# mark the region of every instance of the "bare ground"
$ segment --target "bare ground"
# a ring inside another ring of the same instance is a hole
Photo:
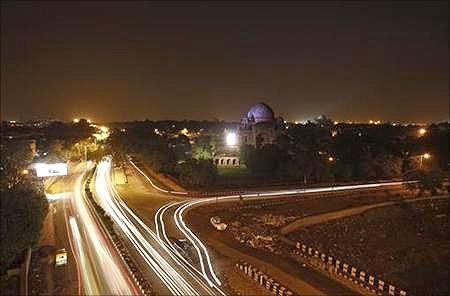
[[[318,249],[323,252],[346,262],[388,281],[414,295],[448,295],[449,268],[448,263],[449,259],[448,208],[448,199],[438,200],[421,201],[414,203],[408,203],[370,210],[359,215],[344,218],[320,224],[305,227],[289,235],[290,239],[303,242]]]

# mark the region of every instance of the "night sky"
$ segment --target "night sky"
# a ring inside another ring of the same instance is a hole
[[[448,2],[317,2],[214,2],[55,2],[1,2],[1,119],[25,119],[48,117],[67,120],[77,117],[88,117],[98,121],[177,119],[208,119],[239,120],[252,104],[263,101],[272,106],[276,114],[288,120],[304,120],[323,114],[337,120],[367,121],[373,119],[407,122],[447,121],[449,117],[449,11]]]

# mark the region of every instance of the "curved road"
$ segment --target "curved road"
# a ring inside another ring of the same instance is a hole
[[[103,206],[109,210],[115,221],[120,224],[123,232],[129,239],[132,247],[136,250],[135,254],[139,257],[140,266],[145,268],[148,275],[156,279],[155,292],[163,294],[186,295],[204,294],[215,295],[223,292],[220,287],[221,283],[214,266],[213,260],[210,256],[207,248],[189,227],[183,219],[183,215],[191,208],[215,202],[226,202],[239,200],[239,195],[197,199],[188,197],[186,193],[180,192],[169,192],[155,184],[137,165],[130,161],[130,166],[127,166],[128,184],[124,185],[113,185],[111,179],[111,163],[109,159],[100,163],[95,179],[109,185],[96,184],[97,191],[104,202]],[[336,191],[370,189],[382,188],[401,185],[403,182],[388,182],[388,183],[353,185],[320,188],[298,189],[253,193],[242,195],[248,199],[272,199],[301,194]],[[174,245],[172,238],[181,238],[189,241],[196,251],[196,262],[186,259]],[[148,258],[156,258],[155,262],[150,262]],[[182,282],[179,277],[186,279],[186,283]]]

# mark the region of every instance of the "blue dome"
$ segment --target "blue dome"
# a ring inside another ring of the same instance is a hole
[[[247,117],[250,121],[254,121],[255,123],[262,122],[269,122],[274,121],[274,113],[270,106],[264,103],[259,103],[251,107],[247,114]]]

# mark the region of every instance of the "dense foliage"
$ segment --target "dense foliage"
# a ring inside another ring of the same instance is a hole
[[[190,159],[176,166],[176,171],[178,178],[182,184],[188,187],[207,187],[213,185],[217,177],[217,169],[215,165],[209,160],[202,160]]]
[[[317,122],[311,122],[305,125],[292,125],[278,140],[278,145],[265,145],[261,147],[255,147],[245,146],[241,147],[241,158],[250,170],[255,174],[265,173],[281,180],[298,180],[308,184],[322,182],[379,180],[383,179],[402,178],[406,172],[422,169],[447,171],[448,162],[448,126],[429,126],[426,136],[418,136],[417,128],[397,127],[388,124],[380,126],[362,125],[342,125],[338,126],[331,124],[329,120],[322,120]],[[427,151],[432,157],[424,160],[421,156]]]
[[[1,198],[1,209],[0,213],[1,219],[1,249],[0,253],[1,273],[5,272],[13,263],[21,258],[28,247],[30,247],[38,241],[41,227],[48,208],[47,201],[43,192],[43,188],[32,176],[23,174],[22,171],[32,158],[31,151],[27,145],[10,145],[2,145],[1,164],[0,170],[1,174],[1,186],[0,190]]]
[[[449,133],[448,124],[429,125],[425,135],[418,135],[419,127],[387,124],[378,125],[358,124],[336,124],[328,118],[322,116],[315,121],[304,124],[288,124],[278,128],[282,130],[275,144],[251,146],[243,146],[239,148],[241,161],[247,166],[253,179],[259,179],[281,181],[292,181],[310,184],[328,182],[362,181],[401,178],[408,172],[420,169],[448,171],[448,143]],[[228,127],[236,129],[237,125],[214,122],[182,122],[166,121],[157,122],[145,121],[128,124],[126,130],[116,129],[109,138],[109,151],[115,158],[124,160],[126,154],[134,154],[139,156],[157,171],[180,178],[187,168],[196,165],[198,170],[206,170],[206,173],[198,172],[198,176],[207,176],[208,168],[190,159],[203,160],[212,160],[215,155],[228,151],[223,142],[224,132]],[[181,127],[187,127],[193,137],[180,134]],[[208,184],[209,180],[198,182],[190,181],[183,177],[185,183]],[[433,156],[424,160],[420,157],[426,152]]]

